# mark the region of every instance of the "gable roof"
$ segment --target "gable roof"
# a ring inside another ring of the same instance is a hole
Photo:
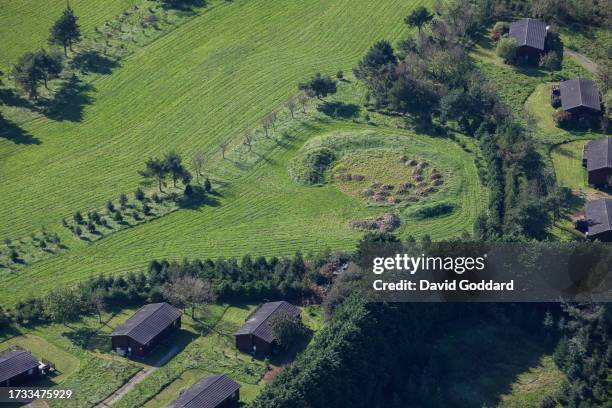
[[[278,301],[263,304],[248,318],[246,322],[234,335],[251,334],[269,343],[273,342],[275,339],[269,324],[270,319],[275,315],[284,314],[288,314],[292,316],[298,316],[301,312],[299,308],[285,301]]]
[[[160,333],[182,315],[181,311],[166,303],[158,303],[148,304],[142,307],[122,325],[118,326],[110,336],[118,336],[122,335],[127,336],[135,340],[141,344],[146,344]]]
[[[606,168],[612,168],[612,138],[601,138],[590,141],[586,147],[587,171],[591,171]]]
[[[546,29],[546,23],[540,20],[528,18],[524,18],[510,24],[509,33],[508,35],[516,40],[519,47],[526,46],[534,48],[543,51],[545,47]]]
[[[0,383],[5,381],[39,366],[39,362],[30,352],[23,350],[13,350],[15,351],[10,351],[0,354]]]
[[[238,390],[241,386],[233,380],[225,375],[213,375],[202,379],[186,390],[182,392],[180,396],[166,407],[168,408],[214,408]]]
[[[587,202],[585,210],[586,218],[589,222],[588,229],[588,234],[591,236],[597,235],[612,230],[612,199],[603,198],[596,200]]]
[[[560,96],[563,110],[568,110],[573,108],[582,106],[590,108],[601,112],[601,103],[599,91],[594,81],[582,78],[572,79],[573,80],[562,81],[560,84]]]

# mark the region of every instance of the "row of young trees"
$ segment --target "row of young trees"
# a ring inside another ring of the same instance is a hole
[[[36,100],[39,94],[38,88],[42,82],[48,90],[48,80],[59,77],[63,69],[63,57],[61,53],[53,51],[49,52],[43,49],[33,52],[28,52],[22,55],[13,68],[12,75],[15,82],[30,98]],[[51,28],[48,41],[50,45],[59,45],[63,47],[65,57],[68,57],[68,48],[73,52],[72,45],[81,39],[80,27],[78,23],[78,19],[74,13],[73,9],[68,5],[61,15]]]
[[[221,258],[215,261],[210,259],[178,262],[162,261],[152,261],[147,271],[117,277],[100,275],[75,287],[60,287],[41,298],[34,298],[18,303],[13,310],[0,310],[0,332],[14,322],[25,325],[52,322],[67,324],[87,314],[96,314],[101,318],[103,312],[129,306],[136,306],[146,302],[156,302],[167,301],[183,309],[189,308],[192,316],[203,306],[217,301],[230,302],[281,300],[296,300],[309,299],[315,296],[312,288],[320,279],[317,269],[326,262],[327,255],[316,256],[306,262],[301,253],[297,252],[294,257],[288,258],[243,257],[241,262],[234,258],[227,259]]]
[[[316,73],[312,78],[305,82],[299,84],[298,87],[302,92],[297,95],[291,96],[283,105],[291,115],[291,119],[295,119],[296,112],[301,109],[302,113],[306,113],[306,109],[309,99],[315,97],[321,101],[327,96],[337,92],[337,82],[328,75],[321,75],[321,73]],[[261,121],[261,127],[263,130],[266,138],[270,137],[271,133],[276,131],[276,125],[279,119],[279,114],[275,111],[273,111],[263,117]],[[255,136],[255,132],[248,128],[243,134],[242,144],[247,147],[249,153],[252,151]],[[222,159],[225,159],[225,155],[230,144],[224,141],[219,144],[220,151],[222,155]],[[339,80],[343,75],[341,70],[338,74]]]
[[[160,192],[163,192],[163,188],[166,184],[167,179],[171,179],[173,187],[177,188],[177,182],[181,181],[185,187],[189,186],[192,179],[192,176],[183,163],[182,158],[178,153],[173,152],[169,152],[162,158],[150,158],[146,161],[144,170],[139,172],[144,178],[144,185],[150,185],[156,182]],[[203,156],[195,155],[194,161],[199,178],[201,169],[200,163],[204,162]]]

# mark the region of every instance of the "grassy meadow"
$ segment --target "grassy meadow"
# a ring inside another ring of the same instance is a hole
[[[232,2],[212,2],[148,44],[137,47],[110,72],[84,76],[83,92],[63,107],[64,117],[51,117],[16,106],[5,107],[5,116],[20,126],[32,142],[20,144],[0,138],[0,238],[29,245],[27,237],[42,230],[59,235],[64,248],[48,256],[35,257],[17,271],[0,268],[0,294],[7,305],[37,290],[45,291],[59,284],[70,284],[97,273],[116,274],[142,269],[151,259],[259,255],[289,255],[297,250],[352,249],[362,232],[350,228],[349,221],[384,212],[342,192],[335,186],[311,187],[299,185],[289,178],[287,167],[307,140],[336,132],[397,134],[424,145],[430,153],[453,161],[454,170],[462,174],[451,186],[459,209],[448,217],[420,222],[418,228],[408,224],[403,232],[418,236],[429,233],[435,240],[455,236],[472,229],[474,219],[486,200],[472,158],[476,150],[464,151],[454,142],[397,129],[398,120],[362,110],[366,92],[350,78],[341,82],[334,103],[358,106],[351,118],[325,111],[327,105],[312,102],[292,120],[282,105],[297,89],[297,84],[318,70],[333,74],[340,69],[347,72],[377,38],[396,40],[405,34],[404,15],[421,3],[387,2],[381,5],[343,1],[298,3],[286,1],[243,0]],[[145,158],[172,150],[179,151],[187,162],[195,151],[204,151],[208,159],[203,172],[212,179],[217,194],[162,217],[91,240],[77,239],[60,221],[78,211],[98,210],[121,193],[131,194],[138,186]],[[240,143],[246,129],[257,129],[264,114],[278,109],[280,120],[269,138],[259,128],[251,152]],[[231,144],[225,159],[221,158],[219,143]]]

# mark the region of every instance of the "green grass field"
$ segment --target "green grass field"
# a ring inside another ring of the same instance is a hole
[[[6,69],[16,62],[20,55],[28,51],[34,51],[41,47],[46,47],[50,28],[53,23],[61,14],[66,4],[65,0],[48,0],[43,3],[36,0],[0,0],[0,37],[5,45],[0,50],[0,69]],[[139,0],[107,0],[103,1],[79,0],[71,0],[70,4],[79,18],[82,34],[86,35],[91,33],[98,26],[118,15],[131,6],[143,2]]]
[[[339,68],[347,72],[377,38],[399,39],[406,31],[401,17],[418,4],[394,1],[379,5],[343,1],[298,3],[286,1],[243,0],[234,2],[214,2],[208,11],[199,13],[146,46],[135,49],[111,75],[91,75],[91,104],[75,107],[80,114],[65,120],[52,119],[9,107],[6,114],[41,144],[16,144],[0,138],[0,173],[4,179],[0,187],[0,238],[21,239],[44,228],[58,233],[68,250],[26,266],[16,272],[0,272],[2,302],[10,303],[39,290],[46,290],[59,284],[72,283],[99,272],[114,274],[141,269],[153,258],[240,256],[246,253],[261,255],[291,255],[295,250],[352,249],[362,232],[349,229],[349,220],[381,212],[330,187],[312,188],[295,184],[287,175],[287,164],[308,139],[335,132],[358,132],[369,130],[383,134],[398,133],[430,145],[430,151],[461,157],[458,170],[464,174],[454,189],[460,208],[452,217],[410,225],[404,230],[417,236],[427,233],[435,239],[451,237],[472,229],[474,219],[486,200],[470,156],[451,141],[385,128],[398,122],[372,113],[371,126],[362,111],[353,119],[331,119],[311,104],[307,114],[299,113],[296,120],[288,120],[288,112],[281,112],[281,126],[272,138],[265,139],[259,129],[252,154],[239,144],[245,128],[255,128],[266,113],[282,107],[283,100],[296,92],[296,84],[316,71],[335,73]],[[196,149],[205,151],[209,158],[205,169],[222,193],[202,206],[193,206],[90,243],[76,239],[59,222],[75,213],[99,208],[122,192],[132,192],[141,180],[137,172],[147,157],[174,149],[187,159]],[[337,100],[361,104],[365,91],[350,80],[341,83]],[[218,146],[220,141],[231,141],[229,157],[222,161]]]

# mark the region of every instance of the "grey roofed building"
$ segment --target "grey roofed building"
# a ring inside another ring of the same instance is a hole
[[[295,317],[301,313],[299,308],[285,301],[278,301],[263,304],[248,318],[246,322],[234,335],[238,335],[251,334],[271,344],[275,340],[272,329],[268,323],[273,316],[280,314],[287,314]]]
[[[560,96],[563,110],[568,111],[572,111],[580,108],[597,112],[601,112],[601,101],[599,91],[595,83],[590,80],[582,78],[572,79],[573,80],[562,81],[560,84]]]
[[[517,42],[518,47],[529,47],[541,51],[545,50],[545,42],[547,31],[547,27],[545,22],[540,20],[528,18],[524,18],[510,24],[508,37],[514,38]]]
[[[586,202],[585,214],[588,224],[588,228],[587,237],[594,239],[599,239],[603,241],[610,242],[612,239],[612,199],[603,198],[597,200]]]
[[[0,354],[0,384],[4,383],[4,382],[20,375],[34,369],[38,368],[40,364],[38,360],[29,352],[24,350],[13,350]]]
[[[163,331],[181,316],[182,312],[174,307],[166,303],[155,303],[149,304],[142,307],[122,325],[116,328],[110,336],[125,336],[129,337],[143,345],[148,343]]]
[[[612,138],[598,138],[590,141],[586,147],[585,155],[587,170],[590,171],[606,168],[612,168]]]
[[[202,379],[181,393],[179,397],[168,405],[167,408],[214,408],[226,402],[224,406],[229,405],[226,401],[231,398],[233,402],[237,403],[238,399],[238,391],[241,385],[225,375],[213,375]]]

